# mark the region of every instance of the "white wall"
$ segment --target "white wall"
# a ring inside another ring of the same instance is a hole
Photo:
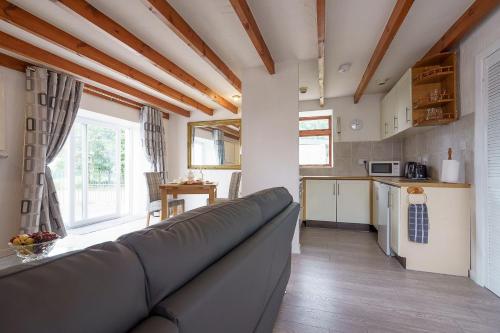
[[[371,141],[376,141],[380,140],[380,117],[381,99],[384,94],[374,94],[363,96],[358,104],[354,104],[352,96],[325,99],[325,106],[320,108],[318,100],[302,101],[299,102],[299,111],[312,111],[326,109],[332,109],[334,118],[340,117],[341,125],[341,135],[337,134],[337,125],[335,120],[333,124],[334,130],[334,142],[348,142]],[[363,121],[363,128],[357,132],[350,129],[350,122],[355,119],[359,119]]]
[[[239,119],[241,115],[232,113],[225,110],[219,109],[215,111],[213,118],[200,112],[193,112],[189,118],[172,114],[167,123],[166,131],[167,141],[167,167],[169,181],[177,178],[186,176],[188,172],[187,163],[187,159],[188,155],[187,150],[187,126],[188,122],[205,121],[225,119]],[[229,189],[231,174],[238,170],[203,170],[204,178],[218,183],[217,192],[218,197],[227,198]],[[186,210],[192,209],[206,205],[207,195],[185,195],[180,197],[184,198],[186,202]],[[199,170],[194,170],[195,176],[199,175]]]
[[[24,135],[24,108],[25,94],[24,90],[25,84],[23,73],[0,67],[0,75],[4,81],[5,96],[6,118],[7,146],[8,158],[0,158],[0,257],[7,254],[6,247],[10,237],[17,233],[20,221],[21,183],[22,155]]]
[[[500,8],[494,13],[477,28],[465,39],[461,41],[459,50],[460,64],[459,78],[460,80],[460,109],[461,115],[464,115],[475,112],[475,84],[476,72],[475,67],[476,61],[476,57],[496,41],[500,39]]]
[[[242,190],[244,196],[263,189],[275,186],[285,186],[292,195],[295,201],[299,201],[298,115],[298,63],[278,63],[276,67],[276,74],[271,75],[262,67],[246,69],[242,77],[243,86],[242,113]],[[292,252],[296,253],[300,252],[298,237],[298,223],[292,245]]]

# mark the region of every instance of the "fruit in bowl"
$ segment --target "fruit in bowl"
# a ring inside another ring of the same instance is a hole
[[[27,262],[40,259],[46,257],[53,247],[54,247],[55,243],[59,237],[56,233],[50,232],[35,232],[37,233],[26,234],[22,234],[12,237],[8,245],[15,250],[18,257],[22,258],[23,262]]]

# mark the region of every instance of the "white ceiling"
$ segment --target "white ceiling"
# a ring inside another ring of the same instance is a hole
[[[327,0],[326,58],[325,65],[325,97],[333,97],[353,95],[388,19],[396,0]],[[308,86],[309,92],[300,96],[300,100],[319,99],[317,76],[316,2],[312,0],[247,0],[275,62],[295,60],[300,63],[299,86]],[[367,93],[385,92],[393,85],[406,69],[419,59],[465,10],[474,0],[416,0],[367,89]],[[94,6],[130,31],[145,42],[227,99],[238,93],[224,78],[180,39],[146,7],[142,0],[87,0]],[[167,0],[212,49],[226,62],[233,71],[241,76],[243,69],[263,65],[261,61],[228,0]],[[20,7],[68,32],[91,45],[163,82],[210,107],[220,108],[207,97],[158,69],[141,55],[130,49],[55,1],[47,0],[8,0]],[[11,34],[68,59],[124,82],[144,91],[190,110],[188,106],[174,101],[133,80],[5,23],[1,21],[0,30]],[[353,63],[348,73],[337,73],[338,66],[346,62]],[[390,78],[385,86],[379,87],[373,82],[385,78]]]

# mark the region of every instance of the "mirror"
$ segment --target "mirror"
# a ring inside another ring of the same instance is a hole
[[[229,120],[222,120],[198,122],[192,122],[188,123],[188,168],[191,169],[201,168],[206,169],[240,169],[241,155],[241,119],[231,119]]]

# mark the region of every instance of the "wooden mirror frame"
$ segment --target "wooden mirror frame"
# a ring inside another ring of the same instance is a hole
[[[188,169],[205,169],[228,170],[241,170],[241,148],[242,142],[241,133],[242,129],[241,124],[241,119],[227,119],[225,120],[204,121],[196,122],[188,122],[187,131],[187,149],[188,157],[187,155],[188,163]],[[213,126],[215,125],[238,125],[240,128],[240,163],[237,165],[193,165],[191,160],[192,146],[192,136],[194,127],[205,126]]]

